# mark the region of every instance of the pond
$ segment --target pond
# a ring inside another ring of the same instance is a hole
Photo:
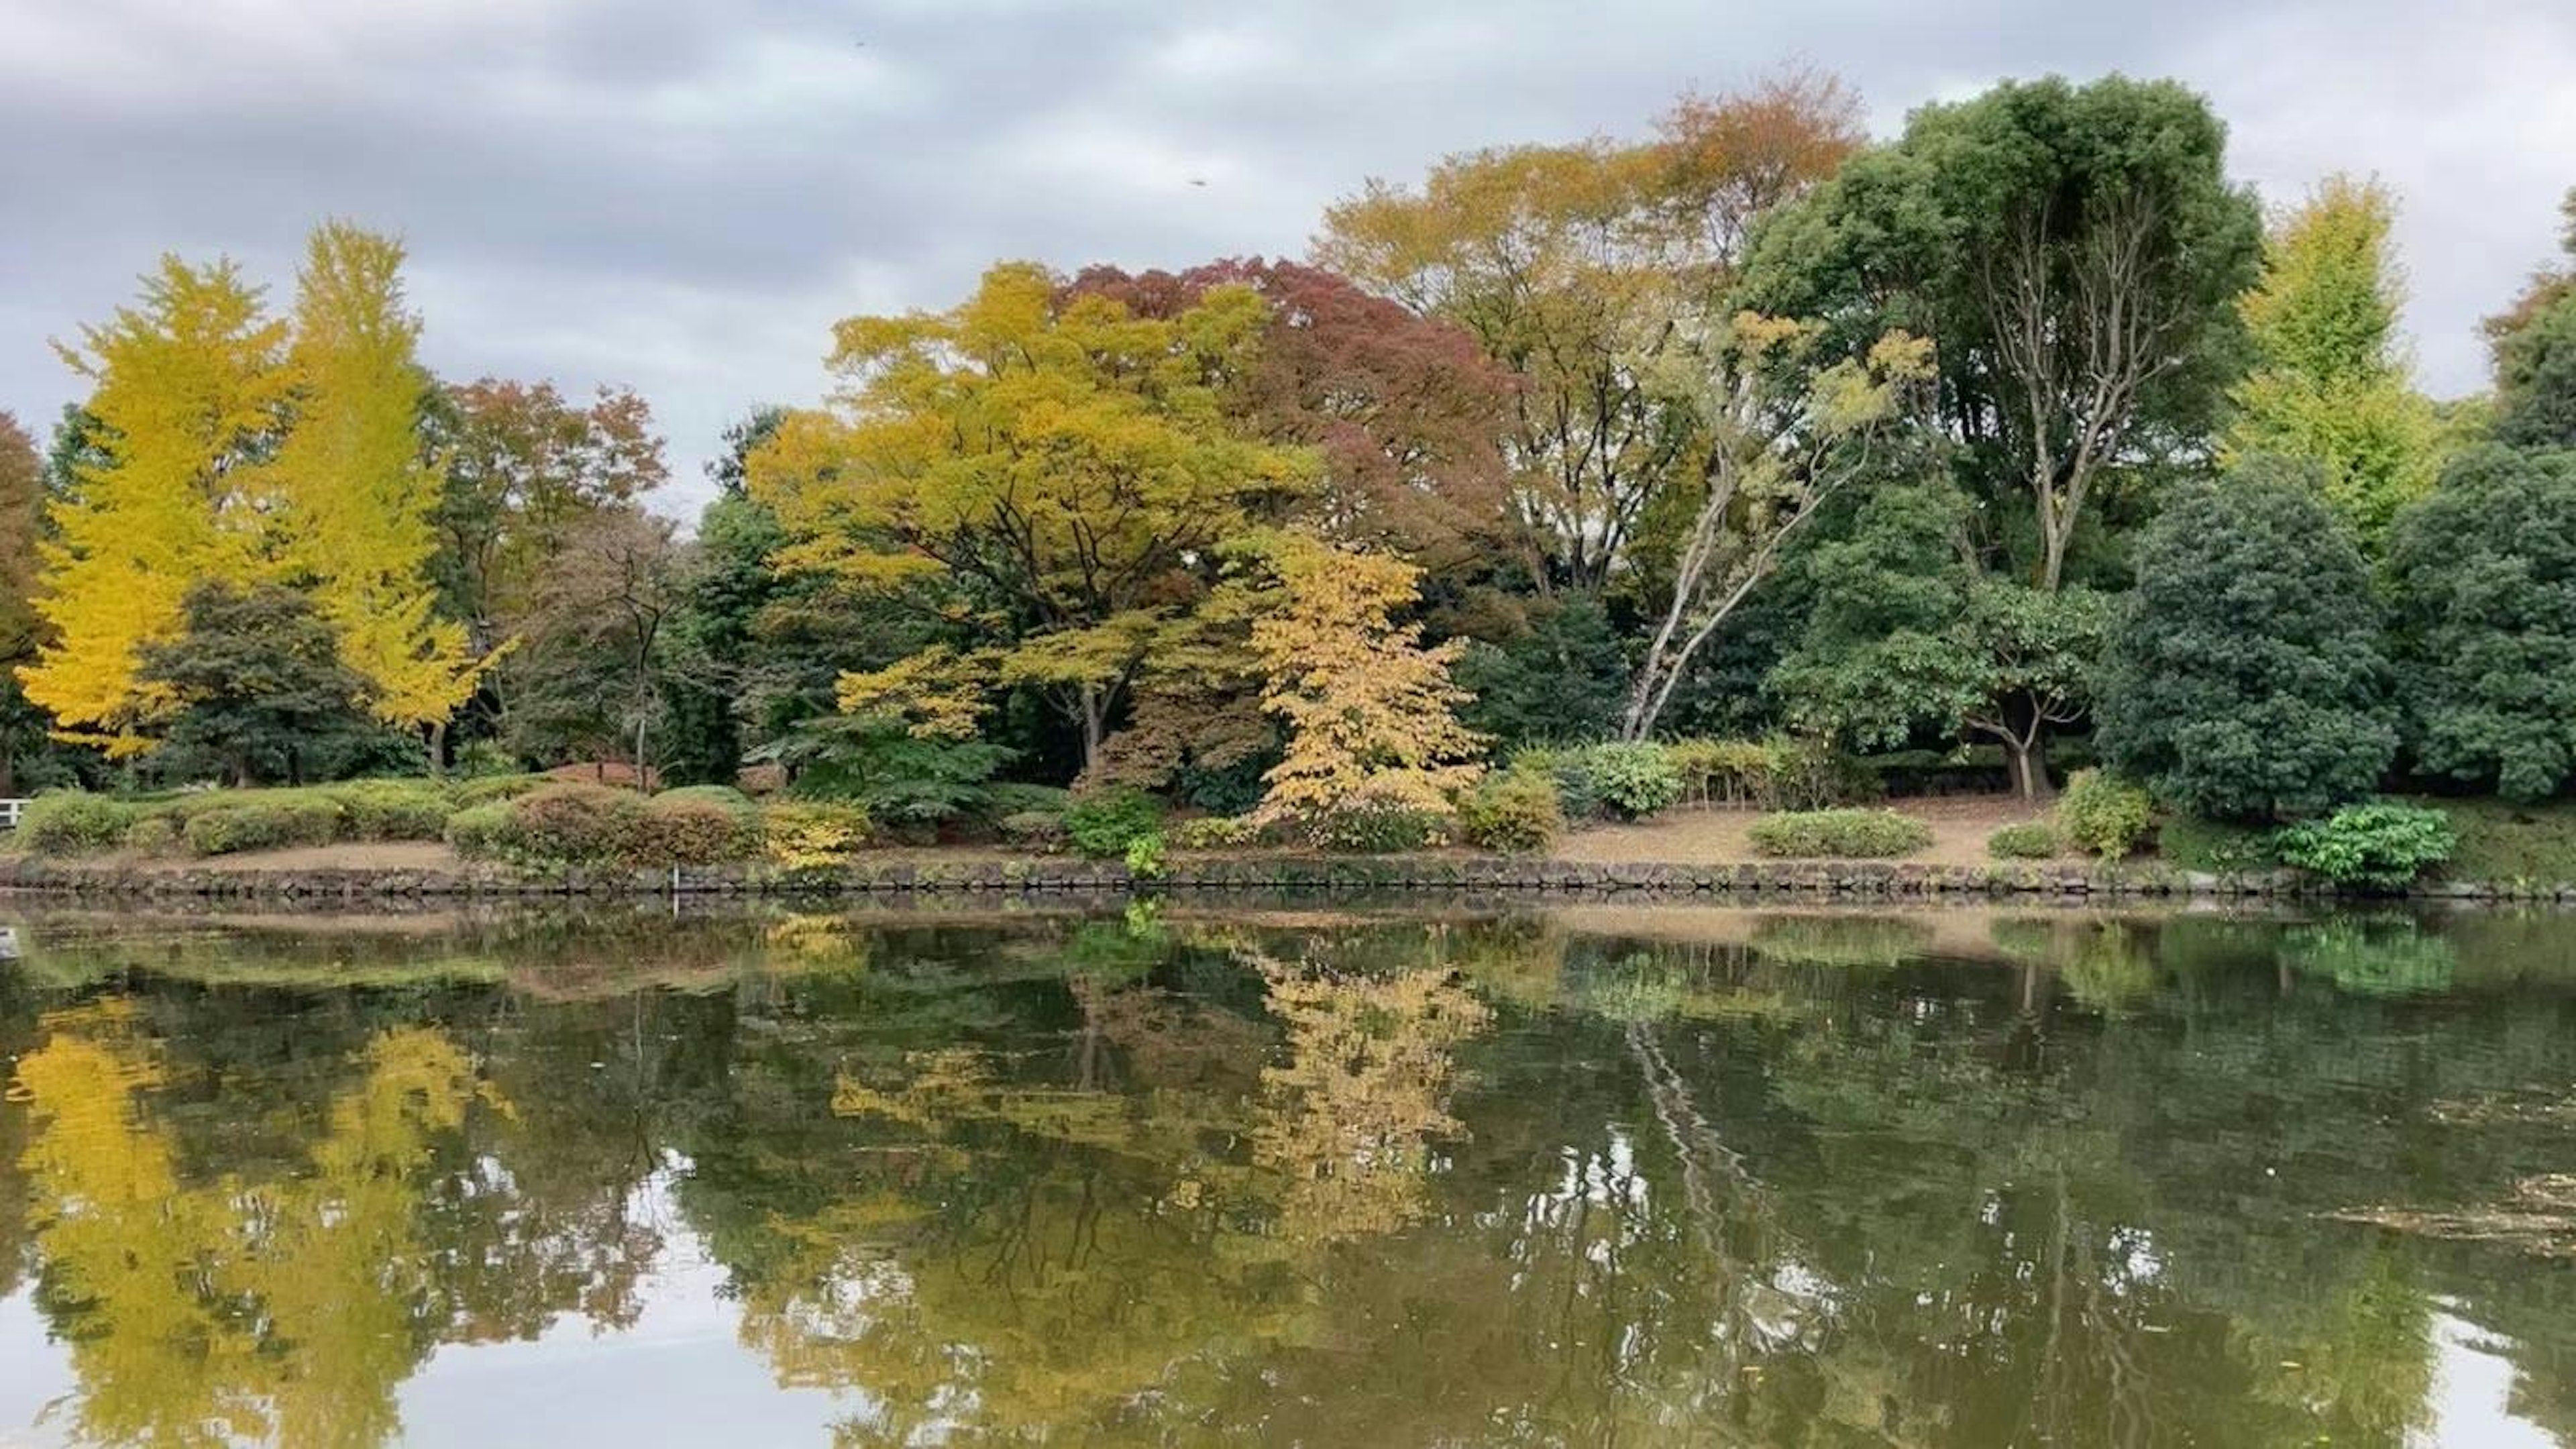
[[[2576,916],[2318,917],[1939,909],[1862,914],[1675,906],[1198,909],[1177,902],[1101,911],[211,917],[16,913],[0,949],[0,1445],[1376,1445],[2576,1445]]]

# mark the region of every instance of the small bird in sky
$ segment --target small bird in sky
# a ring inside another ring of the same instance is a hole
[[[1205,177],[1189,177],[1188,184],[1194,187],[1205,188],[1210,184]]]

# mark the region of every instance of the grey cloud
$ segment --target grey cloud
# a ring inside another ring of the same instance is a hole
[[[430,362],[442,371],[633,383],[655,402],[695,505],[695,473],[727,419],[758,400],[814,397],[830,321],[853,311],[944,305],[994,256],[1172,266],[1227,253],[1300,254],[1323,205],[1372,174],[1407,178],[1443,152],[1500,142],[1640,131],[1684,87],[1718,88],[1793,57],[1837,69],[1860,87],[1883,134],[1913,106],[2018,74],[2172,74],[2208,92],[2231,122],[2237,170],[2280,199],[2336,169],[2378,173],[2402,189],[2421,372],[2437,392],[2469,391],[2484,381],[2473,326],[2547,256],[2557,193],[2576,178],[2576,19],[2559,0],[2185,0],[2148,10],[2018,0],[1922,5],[1890,0],[1817,0],[1796,6],[1644,0],[1186,5],[1169,1],[875,0],[832,7],[773,0],[719,7],[599,0],[0,0],[0,342],[0,403],[41,426],[77,388],[44,344],[119,305],[156,252],[230,253],[284,291],[304,229],[327,214],[400,230],[411,242]]]

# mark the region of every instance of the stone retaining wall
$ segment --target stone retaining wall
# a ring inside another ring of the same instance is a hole
[[[1954,866],[1880,862],[1770,862],[1715,866],[1580,863],[1554,860],[1443,854],[1387,857],[1193,856],[1178,858],[1141,888],[1167,892],[1219,892],[1232,890],[1423,891],[1883,898],[1950,896],[2261,897],[2323,894],[2312,880],[2285,872],[2217,876],[2160,867],[2005,864]],[[580,871],[540,874],[477,865],[447,870],[255,870],[209,863],[157,870],[26,858],[0,861],[0,889],[98,897],[233,897],[353,901],[432,897],[521,898],[651,895],[820,895],[877,893],[1122,894],[1140,887],[1121,863],[1056,857],[956,860],[927,855],[868,860],[840,870],[783,872],[756,865],[661,872]],[[2454,898],[2576,900],[2576,886],[2494,887],[2444,883],[2420,893]]]

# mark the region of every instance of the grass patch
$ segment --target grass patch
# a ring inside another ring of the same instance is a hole
[[[2217,873],[2271,870],[2281,864],[2271,828],[2215,821],[2189,816],[2175,816],[2162,821],[2157,832],[2157,854],[2165,861],[2184,870]]]
[[[2449,815],[2458,843],[2443,873],[2455,879],[2506,884],[2518,881],[2545,884],[2576,882],[2576,802],[2556,801],[2524,806],[2492,798],[2461,799],[2423,798],[2413,802],[2443,810]]]

